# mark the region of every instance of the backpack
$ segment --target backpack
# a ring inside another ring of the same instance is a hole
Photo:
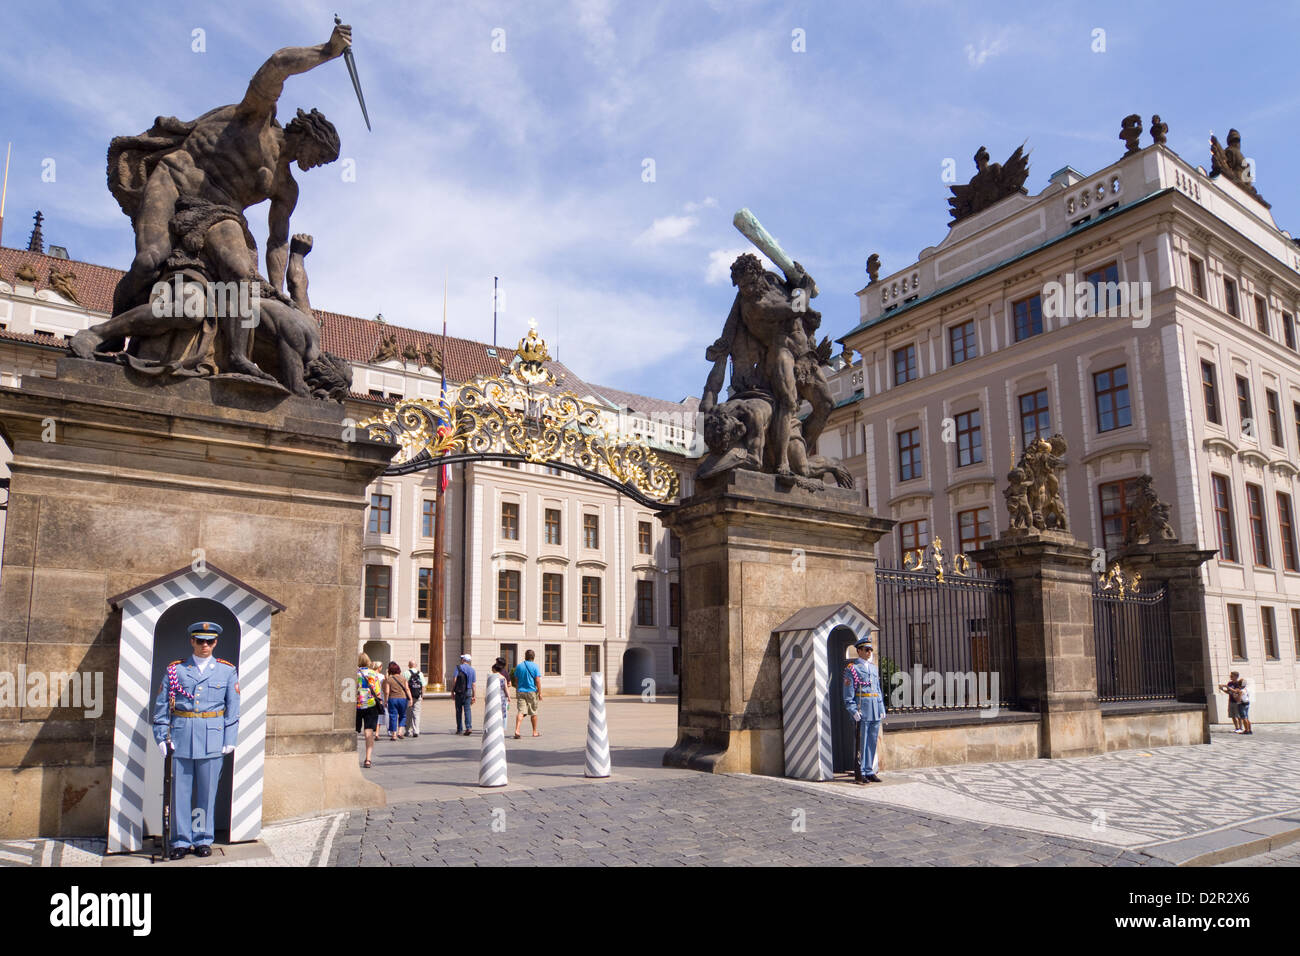
[[[462,667],[458,666],[455,676],[452,691],[455,696],[464,696],[468,691],[468,678]]]
[[[418,671],[411,671],[408,680],[408,686],[413,700],[421,700],[423,684]]]
[[[358,709],[366,709],[376,703],[376,696],[374,692],[374,683],[368,670],[359,668],[358,672],[356,705]]]

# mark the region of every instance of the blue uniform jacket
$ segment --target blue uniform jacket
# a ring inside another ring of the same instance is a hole
[[[239,717],[239,698],[236,668],[228,662],[214,658],[211,666],[203,676],[192,657],[184,662],[175,662],[177,679],[183,692],[175,695],[176,711],[205,712],[223,712],[219,717],[191,717],[175,716],[170,713],[168,676],[165,672],[153,710],[153,729],[155,740],[162,741],[170,728],[176,758],[199,759],[221,756],[223,746],[236,746]]]
[[[846,666],[843,678],[843,702],[850,714],[860,712],[864,721],[878,721],[883,719],[885,715],[883,692],[878,669],[874,662],[866,662],[859,658]],[[875,696],[860,696],[865,694],[874,694]]]

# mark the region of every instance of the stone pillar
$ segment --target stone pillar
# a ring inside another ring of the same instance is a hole
[[[1205,589],[1200,567],[1216,554],[1217,550],[1201,550],[1194,544],[1160,541],[1142,545],[1132,545],[1122,551],[1117,561],[1126,571],[1140,573],[1144,586],[1167,587],[1175,676],[1175,692],[1180,702],[1206,703],[1213,698],[1205,601]]]
[[[680,575],[683,591],[681,678],[678,742],[664,757],[664,765],[714,772],[749,772],[780,776],[784,770],[779,643],[772,630],[801,608],[851,602],[872,615],[876,608],[874,544],[894,523],[875,516],[861,504],[861,492],[828,487],[818,492],[778,486],[775,476],[746,471],[734,471],[697,485],[697,492],[661,519],[681,540]]]
[[[383,790],[361,776],[355,752],[354,702],[340,691],[356,671],[366,485],[384,470],[396,448],[366,441],[345,442],[342,406],[274,392],[239,380],[202,378],[150,388],[121,366],[69,359],[59,360],[57,379],[28,378],[21,389],[0,388],[0,428],[14,455],[0,589],[0,672],[101,673],[104,681],[101,713],[0,699],[0,806],[0,837],[102,835],[107,828],[121,619],[105,600],[203,558],[286,605],[271,627],[268,687],[263,809],[266,822],[338,808],[383,805]]]
[[[1017,697],[1021,706],[1040,712],[1040,755],[1048,757],[1068,757],[1105,753],[1105,739],[1097,693],[1096,662],[1092,608],[1092,550],[1067,533],[1042,531],[1038,532],[1009,532],[971,556],[988,570],[1011,580],[1015,623]]]

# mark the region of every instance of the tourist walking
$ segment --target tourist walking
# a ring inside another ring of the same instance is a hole
[[[471,664],[470,654],[462,654],[452,680],[452,691],[456,714],[456,733],[470,736],[472,731],[472,706],[476,701],[476,673]]]
[[[1252,724],[1250,718],[1251,694],[1245,678],[1241,678],[1239,683],[1240,687],[1238,709],[1242,727],[1242,733],[1246,735],[1253,734]]]
[[[423,674],[416,666],[415,661],[408,661],[407,682],[411,695],[411,703],[408,710],[407,725],[410,737],[418,737],[423,691],[426,682]]]
[[[358,659],[358,667],[356,685],[356,726],[359,733],[364,729],[365,743],[365,756],[363,767],[369,769],[372,765],[373,750],[379,717],[382,710],[383,698],[380,674],[372,668],[372,663],[367,654],[361,653]]]
[[[388,673],[384,681],[383,692],[387,701],[388,713],[388,725],[390,740],[402,739],[405,734],[407,713],[411,698],[411,692],[399,666],[395,660],[388,665]]]
[[[490,679],[500,680],[501,694],[502,725],[504,729],[507,722],[509,701],[508,688],[509,683],[506,676],[508,664],[505,658],[499,656],[493,664],[491,669],[494,675]]]
[[[1231,671],[1229,677],[1229,681],[1225,684],[1218,685],[1218,689],[1228,695],[1228,715],[1232,720],[1234,728],[1234,733],[1242,733],[1243,729],[1240,712],[1240,704],[1242,683],[1238,671]]]
[[[525,660],[515,667],[514,680],[517,692],[516,697],[517,713],[513,739],[519,739],[522,718],[527,715],[530,719],[534,738],[541,736],[538,727],[538,710],[542,697],[540,689],[540,674],[535,661],[535,651],[530,649],[525,652]]]

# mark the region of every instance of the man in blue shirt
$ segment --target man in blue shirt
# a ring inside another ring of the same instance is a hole
[[[535,662],[535,651],[530,649],[525,652],[525,660],[515,667],[514,676],[517,691],[516,695],[517,711],[514,739],[519,739],[522,719],[525,715],[530,716],[534,738],[540,736],[538,729],[538,706],[541,700],[540,681],[540,673]]]
[[[469,736],[472,732],[472,706],[476,701],[476,673],[471,664],[471,656],[463,653],[452,679],[452,690],[456,714],[456,734]]]

